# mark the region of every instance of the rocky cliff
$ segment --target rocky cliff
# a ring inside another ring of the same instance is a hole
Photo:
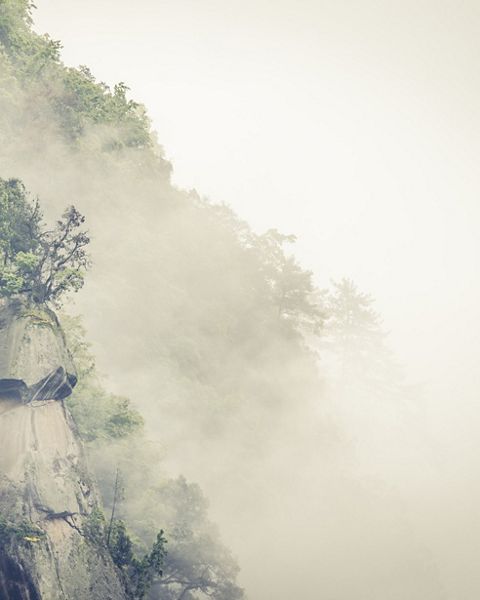
[[[103,524],[95,487],[90,477],[80,443],[75,434],[75,427],[62,401],[70,394],[76,382],[76,374],[55,314],[48,308],[30,305],[24,298],[0,300],[0,600],[124,600],[125,596],[122,585],[104,541]]]

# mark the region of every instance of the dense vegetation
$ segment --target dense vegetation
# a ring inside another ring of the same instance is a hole
[[[79,290],[83,285],[85,271],[90,264],[85,248],[90,241],[88,235],[81,228],[85,218],[72,206],[67,208],[53,230],[45,230],[38,200],[32,201],[28,196],[22,183],[14,179],[6,180],[0,179],[0,296],[9,296],[19,293],[26,295],[34,302],[41,303],[52,302],[58,306],[62,297],[66,292]]]

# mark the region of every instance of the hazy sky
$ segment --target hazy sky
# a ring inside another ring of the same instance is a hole
[[[321,285],[331,277],[350,276],[375,296],[401,357],[416,371],[430,377],[453,364],[464,373],[473,370],[479,343],[478,229],[480,224],[479,191],[480,73],[478,66],[480,47],[480,4],[476,1],[419,1],[229,0],[82,0],[37,0],[36,29],[63,40],[63,58],[68,65],[88,64],[98,78],[110,84],[123,80],[132,88],[132,97],[146,104],[167,156],[173,161],[175,183],[198,191],[214,200],[228,202],[257,229],[275,227],[298,235],[297,253],[304,265],[313,269]],[[469,347],[468,356],[459,358],[456,346]]]

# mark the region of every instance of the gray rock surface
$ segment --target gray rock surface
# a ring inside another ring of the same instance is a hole
[[[74,372],[61,329],[53,312],[43,308],[34,311],[20,301],[2,304],[0,313],[0,600],[126,600],[121,578],[113,563],[106,545],[97,491],[89,473],[81,444],[76,435],[74,423],[61,400],[74,384]]]
[[[9,299],[1,299],[0,304],[0,394],[22,401],[62,399],[70,395],[77,380],[76,372],[70,355],[66,347],[64,337],[55,314],[47,308],[28,303],[22,296]]]

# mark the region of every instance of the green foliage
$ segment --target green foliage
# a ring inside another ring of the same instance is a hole
[[[24,280],[20,273],[13,267],[4,265],[0,265],[0,296],[9,296],[18,293],[22,288],[24,284]]]
[[[17,180],[0,180],[0,295],[6,296],[21,292],[27,286],[31,280],[40,260],[37,254],[40,242],[40,215],[38,203],[29,202],[23,184]]]
[[[36,35],[31,29],[33,3],[26,0],[3,0],[0,4],[0,45],[8,59],[9,64],[15,67],[16,77],[22,86],[35,89],[37,110],[40,106],[48,112],[52,121],[57,121],[60,131],[71,141],[78,140],[90,126],[102,126],[106,128],[103,134],[102,148],[106,151],[118,150],[125,147],[148,148],[152,146],[152,138],[150,132],[150,122],[142,106],[127,98],[128,87],[122,82],[115,85],[113,91],[103,83],[97,83],[88,68],[83,66],[78,69],[64,67],[59,60],[61,44],[47,36]],[[110,125],[116,125],[107,132]]]
[[[0,7],[0,42],[8,48],[13,48],[18,47],[20,39],[26,34],[31,23],[31,19],[30,14],[33,3],[29,0],[2,0]]]
[[[59,59],[60,43],[49,38],[49,36],[32,35],[31,28],[32,21],[31,12],[35,5],[29,0],[2,0],[0,7],[0,42],[8,55],[25,78],[39,76],[43,70],[52,64],[58,64]]]
[[[18,522],[11,522],[2,515],[0,515],[0,543],[15,539],[20,541],[33,542],[40,541],[41,538],[45,536],[45,532],[32,523],[25,520]]]
[[[87,379],[81,380],[77,385],[72,396],[68,398],[67,402],[82,438],[88,442],[101,439],[115,439],[127,437],[140,431],[143,426],[143,420],[140,414],[132,408],[128,399],[107,392],[94,374]]]
[[[103,545],[105,542],[105,520],[104,513],[97,507],[95,507],[83,522],[83,533],[89,541],[97,545]]]
[[[44,232],[39,237],[40,250],[37,254],[38,262],[30,279],[31,283],[31,291],[33,299],[39,302],[52,301],[58,305],[60,298],[68,291],[78,291],[83,286],[84,274],[90,263],[85,249],[90,240],[86,232],[81,229],[84,223],[85,219],[74,206],[67,208],[53,230]]]
[[[149,552],[138,558],[125,522],[119,518],[112,521],[107,542],[106,537],[106,523],[104,514],[97,506],[84,521],[83,534],[87,540],[96,545],[101,546],[108,544],[108,549],[115,565],[121,570],[127,593],[132,600],[142,600],[148,592],[154,579],[162,576],[162,570],[167,553],[166,548],[167,541],[161,529]],[[38,530],[24,525],[14,527],[3,522],[0,516],[0,542],[3,536],[14,535],[23,539],[38,535]]]
[[[53,101],[54,110],[63,130],[73,139],[79,138],[90,124],[98,126],[102,125],[106,126],[115,124],[116,128],[105,132],[103,148],[107,150],[117,150],[123,147],[143,147],[151,145],[149,128],[150,124],[143,107],[137,103],[127,99],[128,87],[123,83],[115,84],[113,92],[104,83],[97,83],[87,67],[83,66],[78,69],[69,68],[64,70],[61,77],[62,87],[62,93],[56,95]]]
[[[40,235],[40,221],[41,217],[38,202],[33,203],[29,201],[24,185],[16,179],[4,180],[0,179],[0,251],[4,265],[13,262],[19,253],[32,253],[38,248]]]
[[[117,520],[113,523],[109,548],[113,560],[117,567],[121,569],[126,579],[126,583],[127,591],[132,600],[143,600],[150,589],[154,579],[162,576],[163,572],[162,570],[167,553],[166,548],[167,541],[162,530],[157,534],[156,539],[149,552],[143,555],[140,559],[136,557],[133,546],[134,546],[123,520]]]
[[[81,229],[85,218],[72,206],[65,211],[53,230],[45,231],[41,223],[42,217],[38,201],[31,202],[22,183],[17,180],[0,180],[0,295],[7,296],[17,293],[27,294],[33,301],[40,303],[50,301],[57,306],[66,292],[79,290],[83,285],[84,272],[89,267],[89,260],[85,248],[90,241],[88,235]]]
[[[141,431],[143,426],[143,420],[140,414],[132,407],[129,399],[109,393],[105,389],[95,366],[95,360],[88,344],[85,340],[86,334],[79,317],[73,317],[62,313],[61,320],[63,329],[78,372],[78,382],[72,395],[66,400],[81,436],[86,441],[91,442],[95,440],[110,440],[124,438]]]
[[[167,541],[162,530],[157,535],[156,539],[149,553],[144,555],[140,560],[133,558],[132,567],[132,572],[130,576],[133,586],[133,598],[136,600],[142,600],[149,591],[155,578],[162,577],[163,573],[162,569],[167,555],[166,546]]]
[[[114,562],[119,568],[124,568],[130,566],[134,558],[133,548],[133,544],[127,532],[126,526],[124,521],[119,519],[113,522],[111,530],[111,536],[109,548]]]

